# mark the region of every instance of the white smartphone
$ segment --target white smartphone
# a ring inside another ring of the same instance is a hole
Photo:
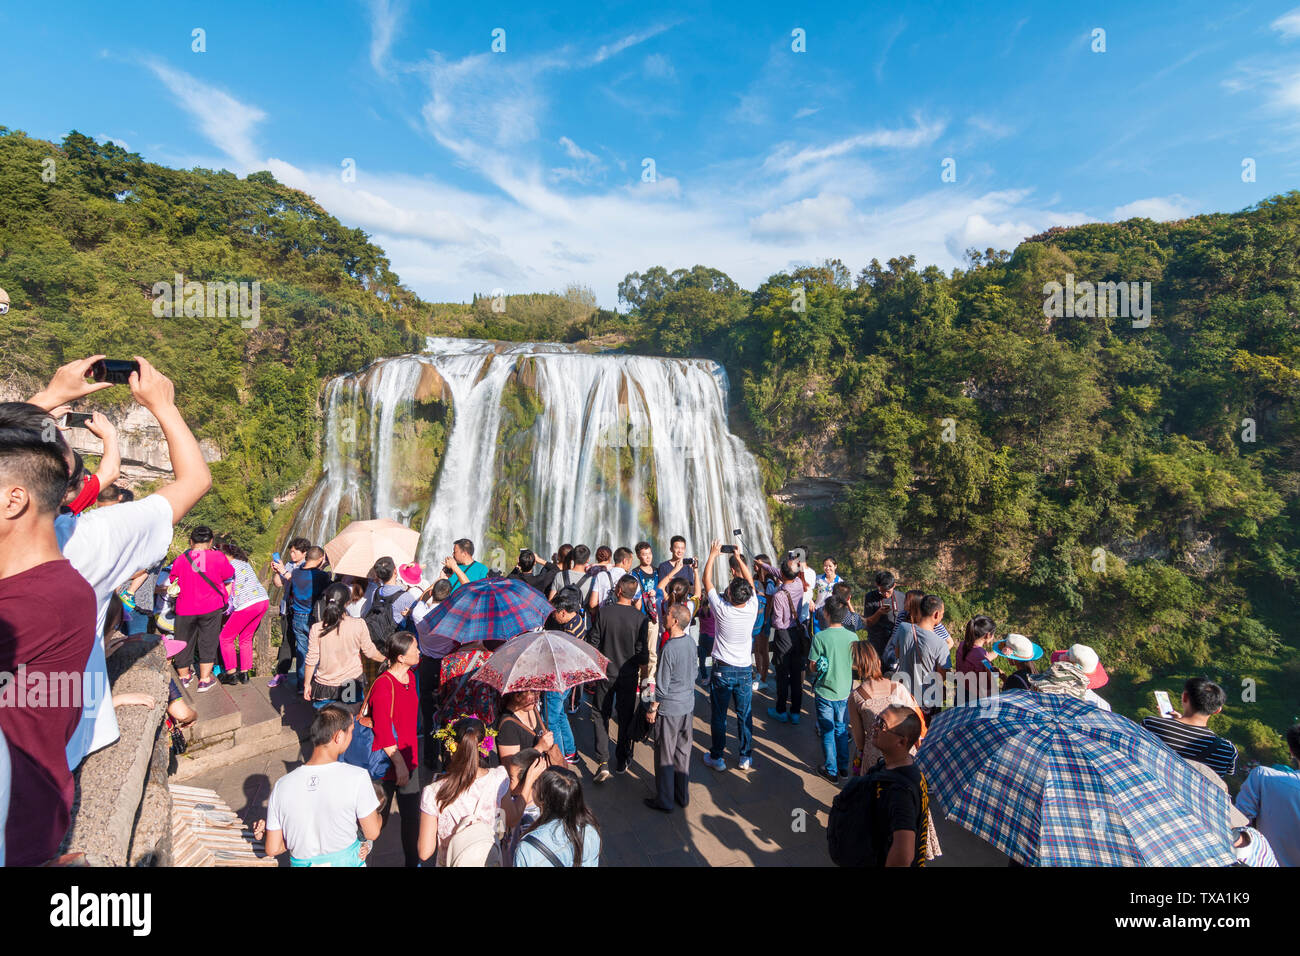
[[[1158,690],[1153,692],[1160,715],[1166,717],[1175,715],[1175,711],[1172,707],[1169,695],[1166,691]]]

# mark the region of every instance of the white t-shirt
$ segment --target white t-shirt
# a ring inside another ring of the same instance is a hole
[[[160,495],[150,495],[141,500],[99,508],[84,513],[77,518],[73,532],[62,548],[64,556],[92,587],[96,598],[96,639],[83,678],[83,713],[66,750],[69,767],[75,769],[87,755],[117,741],[119,732],[112,704],[103,641],[103,629],[109,600],[114,591],[139,571],[152,566],[164,558],[172,542],[173,516],[171,504]]]
[[[358,821],[376,810],[379,804],[368,771],[342,762],[315,765],[305,764],[285,775],[274,786],[268,802],[266,830],[281,830],[291,856],[302,859],[340,852],[357,840]]]
[[[713,661],[735,666],[746,667],[751,665],[753,630],[758,611],[757,596],[753,594],[745,605],[737,607],[711,587],[707,597],[716,622],[714,643],[712,653]]]
[[[606,569],[607,573],[596,572],[592,584],[591,591],[596,594],[596,602],[598,606],[604,603],[607,597],[617,583],[627,572],[622,567],[614,566]]]

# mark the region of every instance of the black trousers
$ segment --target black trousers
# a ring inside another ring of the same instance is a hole
[[[432,755],[435,748],[429,745],[429,738],[441,728],[434,726],[433,717],[436,693],[440,686],[442,659],[428,657],[422,654],[418,666],[419,704],[422,729],[426,739],[425,758],[426,765],[432,760]]]
[[[281,613],[280,618],[282,637],[277,656],[276,673],[282,675],[287,674],[291,668],[292,662],[295,655],[295,641],[291,631],[291,615],[287,613]]]
[[[615,751],[615,769],[625,767],[630,760],[632,749],[630,731],[637,698],[637,679],[635,672],[612,681],[607,679],[595,685],[592,707],[592,720],[594,731],[595,757],[598,764],[608,764],[609,722],[612,716],[616,716],[618,727],[618,738]]]
[[[176,616],[175,637],[187,645],[175,655],[174,663],[177,668],[191,668],[196,664],[216,664],[219,647],[219,641],[223,615],[222,608],[198,615]]]
[[[661,716],[656,717],[655,772],[657,795],[656,800],[660,807],[670,809],[674,802],[685,808],[689,803],[689,773],[692,745],[693,713],[676,716]]]
[[[793,647],[788,637],[782,640],[783,631],[777,631],[777,648],[773,657],[773,667],[776,678],[776,696],[775,709],[779,712],[785,712],[788,701],[790,714],[798,714],[801,710],[803,691],[803,674],[805,667],[805,657],[797,641]]]
[[[405,867],[414,868],[419,866],[418,840],[421,810],[420,803],[419,768],[413,766],[407,786],[399,788],[394,780],[373,781],[380,804],[379,809],[382,825],[386,826],[393,801],[397,802],[400,824],[400,834],[403,850]]]

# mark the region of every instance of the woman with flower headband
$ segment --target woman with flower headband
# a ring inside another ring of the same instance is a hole
[[[420,802],[418,851],[421,861],[427,861],[436,854],[436,865],[485,865],[484,859],[500,861],[496,830],[498,810],[502,811],[506,832],[512,830],[521,820],[527,799],[522,792],[512,791],[506,767],[487,768],[487,761],[495,747],[495,731],[489,730],[480,716],[463,714],[434,736],[450,752],[445,771],[424,789]],[[466,864],[461,855],[471,858],[472,862]]]

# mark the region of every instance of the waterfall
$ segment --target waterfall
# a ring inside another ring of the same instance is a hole
[[[400,357],[379,365],[369,392],[370,405],[376,412],[371,443],[372,453],[371,465],[373,505],[369,517],[394,519],[406,523],[410,517],[409,511],[402,510],[392,501],[393,475],[393,444],[397,431],[397,418],[399,411],[409,411],[413,394],[422,374],[423,364],[411,357]]]
[[[424,354],[380,360],[362,372],[332,380],[326,390],[327,410],[323,472],[296,522],[295,532],[323,544],[351,518],[391,517],[421,529],[420,563],[439,563],[457,537],[472,538],[483,561],[509,569],[518,546],[531,546],[545,558],[562,542],[618,546],[649,539],[661,559],[673,534],[686,536],[689,554],[704,554],[713,536],[730,543],[733,529],[740,529],[747,552],[772,551],[771,530],[756,462],[727,425],[727,379],[721,366],[706,360],[581,353],[568,346],[549,343],[510,345],[485,341],[429,338]],[[436,456],[441,463],[436,485],[410,481],[412,468],[425,467]],[[452,424],[441,445],[434,422],[446,406]]]

